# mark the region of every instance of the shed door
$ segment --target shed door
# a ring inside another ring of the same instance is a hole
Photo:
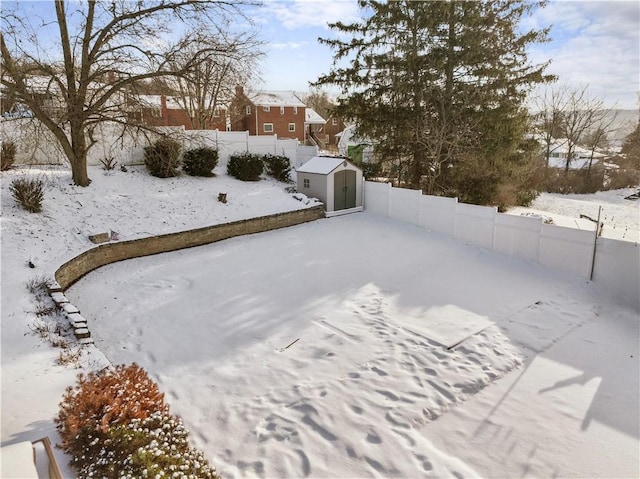
[[[352,170],[341,170],[343,171],[336,172],[334,176],[334,210],[338,210],[356,207],[356,172]]]

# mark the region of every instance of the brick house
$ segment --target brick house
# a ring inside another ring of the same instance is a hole
[[[337,150],[338,146],[339,136],[336,136],[337,134],[343,132],[346,126],[342,118],[340,118],[334,115],[331,115],[324,126],[323,131],[327,137],[327,146],[331,149]]]
[[[323,148],[328,141],[336,141],[324,134],[317,135],[325,128],[326,121],[312,109],[308,107],[291,91],[261,91],[247,95],[241,86],[237,86],[234,98],[229,103],[227,108],[220,108],[206,125],[206,129],[217,129],[221,131],[248,131],[250,135],[275,135],[282,139],[295,139],[303,143],[315,136],[315,143],[319,143],[317,139],[321,139]],[[136,121],[151,126],[183,126],[188,130],[194,127],[187,111],[183,109],[181,104],[175,97],[163,95],[137,95],[130,98],[130,117]]]
[[[303,142],[307,139],[309,125],[306,120],[306,105],[296,97],[294,93],[289,91],[261,91],[247,95],[239,85],[236,89],[236,94],[230,105],[229,114],[232,131],[249,131],[250,135],[275,135],[279,138],[291,138]]]
[[[193,124],[188,112],[184,109],[175,97],[164,95],[136,95],[128,98],[129,114],[130,119],[145,125],[154,126],[184,126],[186,130],[194,129]],[[218,109],[214,114],[210,121],[207,122],[206,129],[216,130],[214,129],[225,131],[227,122],[225,109]]]

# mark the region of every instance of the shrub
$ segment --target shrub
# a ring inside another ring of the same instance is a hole
[[[2,144],[0,152],[0,171],[6,171],[14,164],[16,155],[16,148],[15,144],[11,141],[2,141]]]
[[[194,477],[205,479],[218,477],[201,452],[191,447],[188,441],[188,432],[180,419],[165,412],[155,412],[143,420],[135,419],[126,425],[119,425],[109,430],[105,437],[104,445],[93,461],[83,466],[79,471],[81,477],[129,477],[133,478],[148,477]]]
[[[587,170],[571,170],[567,172],[563,170],[553,169],[549,169],[545,182],[545,191],[555,193],[561,193],[566,194],[570,193],[581,194],[588,194],[603,189],[604,178],[602,169],[594,169],[590,172]]]
[[[77,469],[79,477],[126,478],[155,477],[180,477],[217,478],[214,467],[209,466],[202,453],[189,445],[188,434],[180,419],[170,414],[156,383],[152,381],[144,370],[134,363],[130,366],[120,365],[112,369],[86,375],[79,375],[76,386],[67,388],[55,421],[62,440],[61,447],[72,456],[71,464]]]
[[[190,150],[185,153],[183,159],[183,168],[186,173],[192,176],[198,176],[209,177],[213,176],[213,170],[217,164],[219,156],[217,150],[207,147],[203,147]]]
[[[268,154],[263,157],[264,166],[268,175],[279,181],[286,182],[291,182],[290,176],[291,168],[289,157]]]
[[[61,439],[62,448],[73,456],[75,462],[83,462],[83,457],[87,458],[98,452],[100,447],[97,443],[104,439],[110,428],[117,425],[125,425],[134,419],[145,419],[155,412],[162,411],[166,408],[163,395],[154,381],[150,379],[145,370],[134,363],[129,366],[119,365],[111,370],[106,370],[96,373],[90,372],[87,376],[79,375],[77,385],[66,389],[58,415],[55,420]]]
[[[247,153],[235,154],[229,158],[227,169],[228,174],[244,181],[255,181],[259,180],[264,168],[264,164],[261,156],[257,154]]]
[[[25,209],[30,212],[36,213],[42,211],[42,202],[44,198],[44,182],[40,179],[35,179],[17,178],[12,181],[9,188],[14,199]]]
[[[105,157],[100,159],[100,163],[102,164],[103,168],[105,171],[109,171],[114,170],[117,164],[117,161],[112,157]]]
[[[380,162],[371,161],[369,162],[360,162],[356,164],[363,170],[363,175],[365,179],[370,179],[375,178],[381,175],[382,171],[382,166]]]
[[[179,165],[179,156],[181,147],[178,142],[170,138],[162,138],[150,146],[144,148],[144,158],[145,164],[151,175],[162,178],[173,177],[177,175],[177,169]]]
[[[47,293],[48,288],[54,281],[50,276],[44,275],[38,275],[31,278],[26,282],[26,286],[29,292],[39,297]]]

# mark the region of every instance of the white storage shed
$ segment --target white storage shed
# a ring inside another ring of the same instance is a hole
[[[363,174],[361,169],[343,157],[333,157],[315,156],[303,164],[297,171],[297,191],[309,197],[314,197],[325,203],[325,210],[329,212],[351,210],[361,210],[363,205]]]

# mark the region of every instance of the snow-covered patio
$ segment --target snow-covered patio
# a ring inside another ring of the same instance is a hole
[[[428,473],[433,476],[536,477],[629,477],[638,476],[638,321],[636,313],[618,308],[592,285],[525,262],[509,259],[376,215],[361,213],[164,255],[113,264],[94,272],[71,288],[67,295],[88,318],[98,347],[113,363],[139,362],[158,380],[174,410],[184,418],[197,443],[225,477],[415,477]]]

